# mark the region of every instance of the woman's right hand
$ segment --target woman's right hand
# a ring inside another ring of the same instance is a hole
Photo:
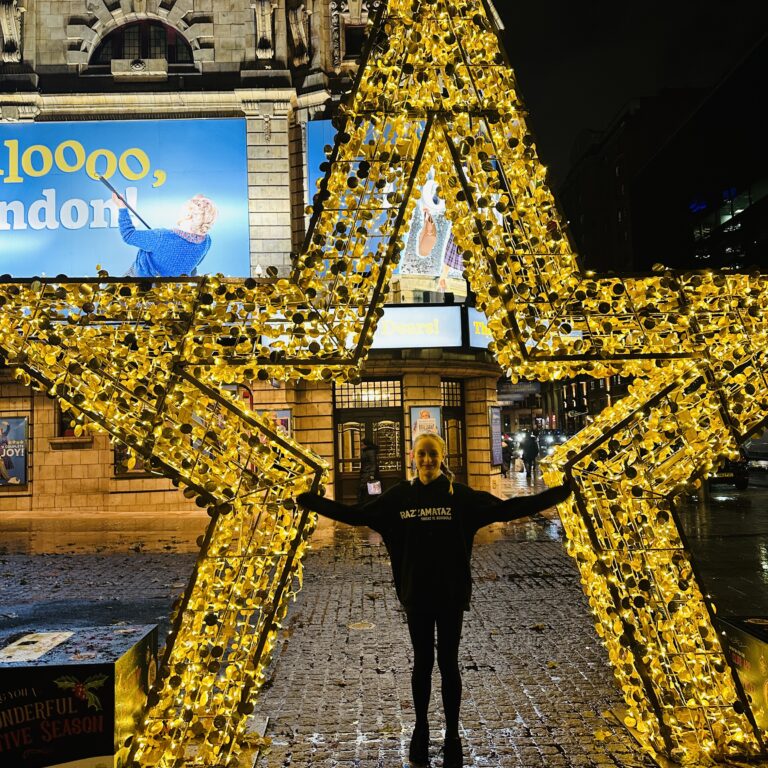
[[[112,200],[117,207],[121,209],[126,208],[126,205],[123,199],[117,193],[113,192],[112,195]]]

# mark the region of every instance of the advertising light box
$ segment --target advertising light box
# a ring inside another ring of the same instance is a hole
[[[459,306],[435,306],[425,305],[421,307],[407,307],[387,306],[377,326],[372,345],[372,349],[441,348],[461,347],[462,343],[461,324],[461,311]]]
[[[0,124],[0,274],[24,277],[65,274],[70,277],[96,276],[98,265],[112,276],[167,276],[220,273],[235,277],[247,277],[250,271],[245,120],[241,119],[207,119],[199,120],[155,120],[12,124]],[[102,177],[117,191],[135,214],[114,198]]]
[[[0,415],[0,487],[15,487],[27,485],[28,423],[28,417],[13,417]]]

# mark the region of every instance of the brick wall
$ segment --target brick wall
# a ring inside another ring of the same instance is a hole
[[[491,470],[491,439],[489,412],[489,407],[497,404],[496,377],[485,376],[466,379],[465,384],[465,406],[467,441],[468,484],[478,490],[490,491],[496,495],[501,495],[500,480],[500,471],[497,467]]]
[[[27,485],[17,487],[9,485],[0,486],[0,551],[58,551],[75,547],[191,549],[208,520],[204,512],[187,499],[164,478],[151,477],[119,478],[115,476],[113,448],[107,435],[84,438],[60,437],[58,433],[58,408],[52,399],[6,379],[0,382],[0,416],[27,416],[29,420],[29,438],[27,457]]]

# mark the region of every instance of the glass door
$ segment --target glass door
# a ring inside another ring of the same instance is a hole
[[[398,410],[387,413],[376,413],[372,412],[344,415],[338,414],[336,426],[336,498],[343,503],[355,503],[358,499],[360,484],[366,480],[361,477],[362,438],[364,438],[378,447],[377,455],[378,475],[382,482],[382,489],[386,490],[404,478],[403,439],[403,424],[402,415]]]

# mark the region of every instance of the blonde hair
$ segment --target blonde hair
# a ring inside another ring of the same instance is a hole
[[[194,234],[206,235],[216,221],[218,215],[218,211],[215,204],[209,199],[199,194],[191,198],[185,203],[184,210],[186,214],[179,222],[180,224],[188,219],[195,219],[195,227]]]
[[[432,432],[422,432],[416,436],[413,442],[412,450],[415,452],[418,442],[423,439],[429,438],[435,441],[438,445],[441,451],[443,457],[440,464],[440,471],[449,479],[449,493],[453,495],[453,484],[456,476],[448,466],[445,458],[447,450],[445,441],[439,434]]]

